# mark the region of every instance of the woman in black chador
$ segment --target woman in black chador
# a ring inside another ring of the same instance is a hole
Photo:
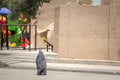
[[[46,75],[47,72],[46,63],[45,57],[42,51],[40,50],[36,58],[37,73],[39,75]]]

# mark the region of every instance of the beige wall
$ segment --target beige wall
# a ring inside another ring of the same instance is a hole
[[[120,60],[120,6],[111,6],[110,11],[110,23],[109,27],[110,25],[109,30],[109,40],[110,38],[109,43],[110,43],[109,48],[109,54],[110,58],[109,56],[110,60]]]
[[[120,37],[119,27],[120,23],[119,24],[120,18],[120,17],[118,17],[120,13],[120,7],[118,6],[95,6],[62,6],[60,7],[55,9],[55,29],[56,27],[55,32],[57,32],[53,39],[57,42],[55,44],[54,42],[54,51],[58,53],[60,57],[72,58],[87,59],[91,59],[108,60],[120,60],[120,47],[119,43],[120,43],[119,37]],[[58,37],[55,37],[56,36]],[[57,38],[57,41],[56,40]]]
[[[120,0],[102,0],[102,4],[105,5],[120,5]]]
[[[51,0],[50,3],[43,3],[45,4],[41,7],[39,13],[40,11],[40,15],[38,17],[37,21],[38,21],[37,25],[38,27],[38,31],[44,30],[44,29],[48,28],[51,23],[54,23],[54,7],[59,6],[66,5],[70,5],[79,6],[78,3],[80,1],[82,1],[82,3],[85,3],[91,0]],[[42,48],[46,47],[45,43],[43,42],[41,38],[39,32],[37,35],[37,46],[38,48]],[[102,5],[116,4],[120,4],[120,0],[102,0]],[[54,43],[56,43],[56,41],[50,39],[53,37],[50,36],[49,40],[51,44]],[[32,40],[33,46],[34,44],[34,29],[33,27],[33,31],[32,34],[33,32],[32,37],[33,39]],[[49,31],[49,34],[52,35],[51,32],[53,31]],[[33,22],[35,21],[33,20],[32,20]],[[56,36],[57,38],[57,35]]]

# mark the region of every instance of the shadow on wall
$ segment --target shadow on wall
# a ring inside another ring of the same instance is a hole
[[[118,57],[120,60],[120,47],[118,50]]]
[[[51,36],[53,35],[54,27],[54,23],[51,23],[46,29],[40,30],[37,31],[37,35],[38,33],[42,39],[43,37],[50,41],[51,41]]]

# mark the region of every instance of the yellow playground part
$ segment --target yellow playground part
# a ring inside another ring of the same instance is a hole
[[[12,47],[16,47],[16,43],[10,43],[9,46]]]

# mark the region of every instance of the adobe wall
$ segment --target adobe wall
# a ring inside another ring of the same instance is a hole
[[[60,57],[71,58],[85,59],[89,59],[108,60],[120,60],[120,44],[119,46],[120,40],[120,27],[119,29],[120,22],[119,24],[120,18],[120,6],[60,6],[62,7],[57,7],[55,10],[55,29],[54,34],[55,34],[53,38],[55,42],[53,43],[54,45],[54,51],[58,53]]]
[[[37,20],[38,20],[37,27],[38,25],[38,31],[44,30],[44,29],[48,28],[51,23],[54,23],[54,7],[58,6],[67,5],[71,5],[78,6],[83,4],[90,5],[92,5],[88,2],[90,1],[94,1],[92,0],[51,0],[50,3],[44,3],[44,5],[39,9],[38,13],[40,13],[40,14]],[[100,5],[120,5],[120,0],[102,0],[102,4]],[[42,39],[41,40],[40,33],[38,33],[37,36],[37,48],[46,48],[46,46]],[[34,34],[35,32],[34,31],[34,27],[32,27],[32,37],[31,35],[32,38],[31,39],[34,47],[34,36],[35,38]],[[52,38],[51,35],[52,31],[49,31],[50,37],[49,35],[49,40],[47,40],[51,42],[49,43],[54,43],[57,41],[54,41],[50,38]],[[87,4],[88,3],[90,4]]]
[[[102,0],[102,5],[120,5],[120,0]]]
[[[109,59],[112,60],[120,60],[120,6],[111,6],[110,11],[110,18],[109,31],[109,44],[110,42],[109,47]]]

